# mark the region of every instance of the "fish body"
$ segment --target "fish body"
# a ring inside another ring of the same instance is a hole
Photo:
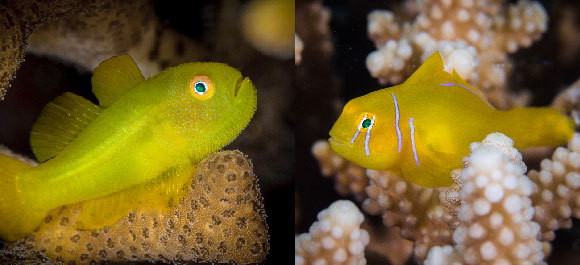
[[[565,143],[573,136],[574,128],[572,121],[555,110],[548,108],[517,108],[507,111],[495,110],[477,90],[465,82],[455,71],[451,74],[444,71],[440,55],[436,52],[405,82],[396,86],[379,90],[349,101],[345,106],[342,113],[330,131],[330,147],[340,155],[366,168],[378,170],[400,170],[405,178],[418,185],[432,187],[450,186],[452,182],[449,175],[450,171],[461,167],[462,158],[468,154],[470,144],[485,138],[490,133],[501,132],[514,140],[516,149],[535,146],[557,146]]]
[[[147,80],[143,79],[139,70],[129,56],[119,56],[107,60],[96,69],[92,80],[94,92],[99,100],[99,106],[71,93],[67,93],[46,106],[31,132],[31,144],[34,152],[41,164],[36,167],[29,167],[11,158],[0,156],[0,195],[0,235],[3,239],[14,240],[36,228],[48,210],[67,204],[119,194],[143,185],[151,186],[181,177],[204,158],[231,142],[248,124],[256,109],[256,91],[251,81],[229,66],[217,63],[189,63],[168,69]],[[122,202],[117,199],[109,202],[130,203],[131,198],[124,198]],[[164,189],[180,189],[165,184]],[[139,191],[153,190],[147,187]]]

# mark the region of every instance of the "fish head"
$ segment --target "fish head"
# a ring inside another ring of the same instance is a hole
[[[248,124],[256,111],[257,99],[257,91],[250,79],[244,76],[234,68],[222,63],[187,63],[168,69],[162,78],[168,85],[168,98],[166,105],[169,111],[168,115],[179,135],[185,137],[194,148],[196,155],[202,158],[220,149],[235,139]]]
[[[398,144],[399,146],[395,124],[395,116],[396,116],[393,99],[387,89],[383,89],[351,100],[347,103],[338,119],[334,124],[329,133],[330,136],[329,141],[330,147],[341,156],[363,167],[371,169],[382,170],[391,169],[399,159]]]

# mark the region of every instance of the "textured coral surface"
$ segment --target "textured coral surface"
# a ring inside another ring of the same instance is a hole
[[[95,64],[110,56],[130,53],[147,76],[182,62],[203,61],[214,61],[226,63],[235,68],[251,79],[258,91],[258,109],[252,121],[244,131],[227,149],[240,149],[254,161],[254,172],[261,181],[271,238],[271,254],[266,261],[276,265],[277,260],[291,260],[291,238],[293,233],[286,228],[291,226],[291,218],[287,218],[293,203],[292,197],[293,139],[292,131],[293,115],[291,107],[294,92],[291,88],[293,83],[292,60],[281,60],[263,53],[252,46],[243,36],[240,19],[245,11],[243,5],[251,1],[232,0],[168,1],[151,0],[93,1],[78,1],[56,0],[45,1],[23,0],[10,0],[0,3],[0,26],[14,28],[14,32],[0,31],[3,46],[7,49],[1,51],[0,86],[5,89],[3,81],[12,79],[5,99],[0,102],[0,143],[19,153],[32,157],[29,142],[29,132],[44,105],[54,98],[68,91],[78,94],[96,103],[96,99],[91,92],[91,71]],[[11,79],[17,68],[16,77]]]
[[[192,177],[192,182],[185,187],[189,191],[178,206],[171,212],[163,213],[131,212],[112,226],[97,230],[75,230],[75,223],[82,209],[82,203],[60,207],[50,212],[46,217],[43,223],[33,235],[9,246],[15,252],[26,250],[42,254],[54,261],[66,263],[73,261],[80,264],[88,263],[92,261],[139,261],[180,262],[184,261],[254,263],[264,261],[269,248],[266,218],[256,177],[253,173],[251,161],[239,151],[220,151],[203,160]]]
[[[404,180],[394,172],[370,172],[351,163],[338,159],[332,153],[325,155],[330,159],[319,162],[320,167],[316,166],[314,157],[325,152],[317,141],[327,139],[329,130],[347,101],[355,97],[360,96],[390,85],[381,83],[369,73],[365,59],[372,52],[378,49],[369,36],[369,15],[377,10],[389,10],[393,16],[393,23],[381,23],[403,30],[398,33],[404,34],[405,23],[409,27],[421,12],[430,16],[428,8],[419,9],[419,4],[441,5],[445,2],[457,4],[479,1],[365,1],[347,0],[320,2],[330,20],[326,25],[330,30],[325,34],[316,31],[321,26],[306,19],[296,20],[297,33],[304,42],[301,64],[296,66],[296,90],[309,95],[309,100],[297,97],[300,126],[297,126],[296,186],[300,216],[296,225],[297,233],[305,232],[316,218],[316,214],[330,203],[340,199],[350,199],[357,202],[370,222],[367,226],[375,227],[383,221],[382,216],[370,218],[363,203],[365,199],[375,205],[382,203],[386,209],[392,209],[385,219],[397,221],[401,225],[411,227],[418,220],[416,229],[405,229],[425,240],[414,241],[414,254],[409,258],[409,252],[393,247],[395,254],[377,250],[385,237],[383,230],[399,232],[399,228],[391,226],[380,229],[367,229],[371,239],[365,255],[369,264],[402,264],[422,263],[421,256],[425,258],[434,241],[440,244],[453,244],[453,232],[458,222],[446,223],[444,216],[456,216],[461,204],[459,185],[433,192],[439,195],[439,204],[435,204],[434,210],[417,217],[394,211],[408,204],[423,206],[420,202],[422,191],[399,193],[416,195],[409,198],[396,197],[395,185]],[[535,106],[548,106],[559,92],[570,86],[569,91],[553,104],[572,117],[579,100],[571,84],[580,76],[579,58],[575,43],[578,39],[578,1],[562,0],[557,1],[540,1],[548,16],[546,31],[528,47],[521,47],[514,53],[492,54],[484,59],[492,62],[504,56],[508,63],[492,63],[487,69],[506,69],[499,72],[489,71],[489,78],[496,74],[504,75],[506,87],[498,93],[497,100],[515,105],[530,103]],[[554,230],[555,238],[552,242],[551,255],[545,256],[549,264],[568,264],[570,260],[578,260],[578,219],[571,218],[571,229]],[[528,169],[540,169],[540,160],[552,155],[553,149],[521,150]],[[487,1],[493,6],[501,6],[501,11],[494,17],[523,17],[524,13],[509,14],[511,5],[517,7],[518,1]],[[297,1],[297,17],[314,18],[310,9],[301,7],[313,5],[310,1]],[[327,59],[320,41],[330,34],[334,53],[332,59]],[[366,183],[374,191],[385,191],[371,198],[365,190],[361,192],[361,183]],[[459,13],[448,13],[446,8],[442,20],[456,20]],[[422,230],[423,226],[431,223],[427,220],[437,220],[437,230],[429,229]],[[409,74],[419,66],[418,62],[405,65]],[[450,173],[459,182],[462,169]],[[438,33],[432,39],[442,43],[443,36]],[[465,55],[472,56],[466,41]],[[421,54],[412,49],[414,58],[420,58]],[[406,187],[405,191],[416,189],[409,185],[397,184]],[[464,28],[475,26],[470,19],[469,25],[458,25]],[[560,213],[548,214],[559,220]],[[483,67],[483,60],[479,58],[479,66],[473,68]],[[507,39],[497,39],[498,43],[506,43]],[[311,151],[315,156],[301,155]],[[534,222],[541,223],[535,216]],[[476,85],[482,91],[484,86]],[[385,45],[390,39],[384,38]],[[330,174],[335,180],[325,175]]]
[[[364,257],[364,250],[369,241],[368,232],[359,228],[364,218],[354,203],[346,200],[341,200],[333,203],[326,209],[321,211],[318,215],[318,221],[313,223],[309,230],[309,233],[298,235],[295,239],[295,265],[320,264],[336,264],[363,265],[367,263]]]

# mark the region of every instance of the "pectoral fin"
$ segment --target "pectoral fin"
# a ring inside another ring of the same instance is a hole
[[[77,229],[98,229],[115,224],[120,219],[126,216],[133,211],[145,212],[146,213],[167,211],[173,209],[181,200],[187,191],[194,173],[196,166],[192,165],[181,166],[168,170],[152,182],[139,185],[113,194],[83,202],[82,211],[76,224]]]
[[[83,97],[68,92],[58,97],[47,105],[42,111],[40,116],[35,123],[32,129],[30,140],[33,152],[40,163],[43,162],[59,154],[69,143],[73,141],[80,132],[96,117],[100,114],[101,110],[100,108]]]
[[[95,69],[91,80],[93,93],[95,94],[99,101],[99,106],[105,108],[109,106],[120,97],[128,90],[143,81],[144,77],[134,61],[129,55],[120,55],[122,56],[113,57],[104,61]]]

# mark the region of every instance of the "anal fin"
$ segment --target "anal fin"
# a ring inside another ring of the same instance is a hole
[[[100,108],[88,100],[73,93],[67,92],[46,105],[41,114],[33,126],[30,138],[30,142],[34,153],[39,162],[43,162],[59,154],[69,143],[73,141],[80,132],[96,117],[101,113]]]
[[[132,211],[137,211],[143,213],[148,213],[169,211],[179,204],[186,192],[195,172],[196,165],[189,165],[172,168],[166,171],[152,182],[146,183],[102,197],[82,202],[82,211],[76,223],[76,229],[98,229],[115,224],[120,219],[126,216]]]

